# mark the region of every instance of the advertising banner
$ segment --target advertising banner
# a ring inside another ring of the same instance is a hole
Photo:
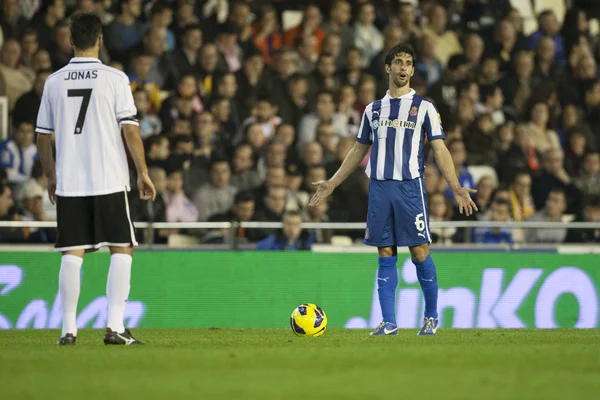
[[[166,328],[218,327],[260,328],[288,326],[290,314],[298,304],[310,302],[320,305],[328,315],[329,327],[373,328],[381,321],[376,286],[377,257],[371,254],[248,252],[139,251],[134,257],[130,298],[126,308],[126,326],[133,327]],[[599,326],[598,293],[600,286],[600,260],[598,255],[567,255],[543,253],[467,252],[432,254],[438,270],[440,323],[443,328],[553,328],[562,327],[595,328]],[[41,252],[0,252],[0,329],[23,328],[59,328],[61,323],[58,277],[60,254]],[[82,285],[78,311],[78,326],[104,328],[107,321],[106,280],[110,258],[108,252],[86,255],[82,270]],[[424,305],[414,266],[407,255],[398,255],[399,287],[397,293],[397,321],[400,328],[417,328],[422,320]]]

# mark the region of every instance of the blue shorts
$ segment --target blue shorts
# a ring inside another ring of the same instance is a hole
[[[367,223],[364,242],[367,245],[380,247],[395,246],[416,246],[431,242],[427,197],[423,178],[419,178],[407,181],[386,180],[382,181],[371,179],[369,186],[369,193]]]

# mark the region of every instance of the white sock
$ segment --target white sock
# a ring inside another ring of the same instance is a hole
[[[83,261],[83,258],[72,255],[63,255],[61,261],[61,266],[59,274],[59,287],[62,315],[63,326],[62,331],[62,337],[69,333],[76,337],[77,333],[76,317],[78,300],[80,292],[80,272]]]
[[[111,256],[111,259],[107,282],[108,318],[107,327],[115,332],[122,333],[125,328],[123,322],[124,312],[130,289],[130,282],[132,259],[131,255],[118,253]]]

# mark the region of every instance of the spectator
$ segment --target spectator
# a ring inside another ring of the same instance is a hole
[[[528,126],[531,133],[531,143],[534,149],[540,153],[544,153],[548,150],[553,149],[559,149],[561,148],[559,140],[556,132],[548,128],[549,112],[547,104],[539,101],[538,103],[534,104],[530,112],[530,122]]]
[[[320,27],[322,20],[321,11],[314,5],[310,5],[305,8],[303,18],[299,25],[285,32],[283,40],[285,46],[293,47],[297,38],[301,36],[303,37],[310,36],[314,38],[314,52],[320,54],[323,40],[326,35],[325,31]]]
[[[173,21],[173,11],[170,5],[165,1],[158,0],[152,6],[150,14],[150,21],[145,26],[145,30],[152,29],[154,27],[166,30],[165,51],[170,52],[174,50],[176,43],[175,35],[169,28]]]
[[[236,194],[232,208],[227,212],[215,215],[209,219],[209,222],[247,222],[253,220],[255,208],[255,200],[253,194],[249,191],[241,191]],[[249,229],[238,227],[236,231],[237,240],[244,242],[255,242],[259,239],[256,229]],[[220,242],[227,243],[229,231],[226,229],[211,231],[203,240],[206,242],[208,238],[212,242]]]
[[[464,55],[460,54],[452,56],[447,62],[448,64],[444,72],[444,76],[429,89],[429,95],[432,99],[440,112],[450,114],[450,110],[455,110],[460,111],[462,107],[457,107],[457,97],[456,84],[466,78],[470,72],[471,65]],[[438,42],[436,42],[438,47],[442,45]]]
[[[485,47],[484,41],[480,35],[474,32],[470,32],[472,33],[467,34],[464,40],[464,54],[466,58],[471,64],[471,70],[473,73],[477,73],[482,60],[483,55]]]
[[[363,68],[368,66],[381,49],[383,48],[384,40],[383,36],[374,24],[375,20],[375,5],[368,2],[364,2],[359,5],[358,14],[358,19],[354,26],[354,45],[360,50]]]
[[[229,165],[227,161],[219,159],[212,160],[210,171],[210,178],[209,182],[200,187],[194,194],[193,201],[199,213],[198,217],[198,221],[203,222],[208,220],[211,216],[225,212],[231,208],[234,198],[236,192],[236,188],[230,184],[231,173]]]
[[[513,244],[513,236],[510,229],[506,228],[474,228],[474,243],[493,244],[498,244],[502,243]],[[491,205],[490,220],[492,222],[508,222],[511,220],[510,215],[510,204],[506,201],[497,199],[493,201]]]
[[[141,12],[141,0],[121,0],[118,5],[119,9],[118,15],[113,22],[104,29],[104,36],[105,44],[112,58],[123,62],[127,57],[128,52],[134,49],[141,43],[143,38],[144,26],[139,20]]]
[[[317,206],[308,208],[307,213],[307,222],[316,223],[326,223],[330,221],[328,214],[329,208],[329,202],[322,202]],[[331,243],[331,239],[333,235],[333,230],[329,229],[314,229],[310,231],[314,236],[314,240],[318,243]]]
[[[26,28],[27,24],[27,20],[21,15],[18,0],[3,0],[2,11],[0,15],[0,24],[3,36],[5,40],[10,39],[16,39],[20,37],[22,33]]]
[[[528,52],[520,51],[513,58],[513,68],[500,80],[499,84],[502,89],[505,102],[504,104],[515,108],[519,115],[523,115],[525,108],[525,104],[532,94],[532,88],[533,58]]]
[[[238,39],[239,33],[235,24],[231,23],[225,23],[220,26],[217,38],[217,46],[220,52],[222,59],[221,63],[224,67],[223,69],[234,73],[241,69],[243,54],[242,50],[238,43]]]
[[[147,162],[149,167],[154,166],[164,166],[166,161],[170,155],[169,141],[167,137],[162,135],[149,137],[146,143],[146,154]]]
[[[158,135],[162,132],[162,123],[159,117],[151,112],[151,104],[149,94],[143,89],[138,88],[133,93],[135,107],[138,111],[137,118],[139,122],[140,132],[143,139]],[[41,101],[41,94],[40,99]]]
[[[318,126],[320,122],[329,122],[334,126],[335,134],[339,137],[344,137],[349,136],[347,124],[347,120],[335,112],[335,107],[333,93],[326,91],[322,91],[317,96],[317,100],[316,107],[314,112],[303,117],[298,128],[298,133],[297,146],[299,150],[303,149],[306,144],[315,140]]]
[[[342,85],[349,85],[354,86],[358,85],[360,80],[363,75],[363,62],[361,58],[360,50],[356,47],[349,47],[346,53],[346,61],[343,67],[339,70],[338,75],[338,81]]]
[[[552,189],[549,193],[545,203],[545,207],[526,219],[531,222],[561,222],[566,208],[566,193],[560,189]],[[537,228],[526,230],[526,239],[528,243],[563,243],[567,234],[567,229],[563,228],[553,228],[551,229]]]
[[[532,179],[529,173],[521,171],[515,175],[511,188],[511,206],[513,219],[518,222],[524,221],[525,220],[536,212],[536,208],[534,206],[531,193]]]
[[[553,10],[548,9],[540,13],[538,17],[538,25],[539,29],[530,36],[529,41],[529,45],[530,49],[534,49],[542,38],[547,37],[551,39],[555,45],[556,51],[555,59],[560,60],[565,60],[565,50],[564,39],[560,33],[560,25],[556,16]]]
[[[267,250],[285,250],[289,251],[294,250],[310,250],[315,240],[314,234],[310,234],[302,229],[302,218],[300,214],[295,212],[288,212],[282,217],[283,229],[269,236],[258,243],[256,249],[264,251]]]
[[[57,24],[65,18],[66,9],[64,0],[43,0],[40,7],[32,20],[31,25],[38,35],[38,39],[39,47],[49,51],[54,30]]]
[[[166,82],[166,88],[174,88],[177,82],[179,82],[184,75],[193,74],[199,66],[199,52],[202,46],[203,36],[201,26],[197,24],[191,24],[184,28],[180,38],[181,45],[169,53],[170,69],[169,77]]]
[[[32,122],[28,121],[23,121],[18,125],[14,136],[0,143],[0,168],[6,168],[8,176],[8,182],[12,184],[21,184],[27,181],[31,176],[32,168],[37,158],[37,147],[34,142],[34,126]]]
[[[261,10],[261,11],[258,23],[251,28],[254,45],[259,49],[265,61],[265,63],[269,65],[273,63],[274,58],[274,54],[283,44],[283,38],[280,32],[277,13],[276,9],[270,5],[264,5]]]
[[[148,222],[166,222],[166,204],[165,200],[166,186],[166,173],[164,168],[155,166],[149,166],[148,171],[149,176],[155,186],[156,192],[156,197],[154,201],[150,202],[143,201],[138,197],[132,197],[130,203],[131,217],[133,221]],[[165,229],[159,229],[154,232],[153,242],[161,244],[167,243],[169,235],[177,231]],[[145,237],[147,232],[144,230],[141,235],[147,242],[150,238]]]
[[[59,70],[68,64],[73,56],[73,49],[70,36],[70,29],[67,21],[63,20],[55,26],[52,38],[53,39],[49,46],[49,51],[53,70]]]
[[[13,125],[18,126],[21,122],[30,121],[30,122],[37,121],[37,116],[41,101],[44,85],[46,80],[53,72],[49,70],[41,70],[37,75],[32,90],[24,94],[16,101],[13,113]]]
[[[448,221],[452,220],[453,208],[449,199],[439,192],[435,192],[429,196],[428,203],[429,215],[430,221]],[[431,228],[431,235],[432,243],[441,244],[452,244],[454,236],[456,232],[456,228]]]
[[[466,158],[465,144],[461,141],[458,140],[447,144],[451,155],[459,182],[462,187],[473,188],[475,187],[472,175],[465,166]],[[453,199],[454,197],[453,193],[450,187],[446,187],[443,192],[448,198]]]
[[[565,167],[571,176],[577,176],[580,170],[580,167],[583,161],[584,156],[589,147],[587,141],[586,135],[582,132],[577,130],[573,130],[568,135],[567,142],[565,148]]]
[[[14,219],[22,221],[49,221],[50,219],[45,213],[43,205],[43,197],[47,195],[45,190],[35,180],[31,179],[25,183],[23,187],[19,192],[22,209],[20,214]],[[24,230],[29,242],[36,243],[54,243],[56,240],[56,229],[52,228],[25,228]]]
[[[326,164],[333,162],[335,160],[337,151],[337,144],[338,140],[336,137],[333,125],[330,123],[325,122],[321,122],[317,127],[317,142],[320,143],[323,149],[323,162]]]
[[[302,154],[302,161],[305,167],[315,167],[322,166],[324,158],[323,153],[323,148],[319,142],[310,142],[305,145],[304,150]]]
[[[0,76],[0,89],[0,95],[6,96],[8,99],[9,113],[12,113],[17,100],[25,93],[31,90],[33,81],[31,72],[18,65],[21,53],[19,42],[13,39],[9,39],[5,41],[1,51]]]
[[[538,84],[547,81],[557,81],[562,71],[560,67],[555,61],[556,49],[555,42],[549,37],[542,37],[537,43],[535,49],[535,65],[533,75],[534,84]]]
[[[285,183],[287,188],[286,201],[286,211],[299,211],[301,212],[307,207],[311,195],[302,189],[304,182],[303,177],[304,169],[297,164],[287,164],[286,173],[286,181]]]
[[[477,119],[475,123],[471,128],[466,136],[464,141],[467,153],[467,162],[471,165],[495,165],[497,156],[495,149],[490,144],[494,139],[494,124],[492,114],[481,114]]]
[[[34,29],[28,28],[23,34],[20,40],[21,50],[20,64],[27,68],[27,69],[32,70],[33,58],[35,54],[39,49],[38,34]]]
[[[600,222],[600,198],[596,196],[590,196],[584,204],[582,211],[578,215],[574,222],[591,222],[596,223]],[[565,242],[572,243],[583,243],[600,242],[600,229],[571,229],[568,230]]]
[[[448,21],[446,8],[439,4],[434,4],[431,8],[429,14],[429,24],[423,31],[424,34],[429,34],[434,38],[436,45],[436,58],[441,62],[443,66],[447,65],[451,56],[462,53],[462,47],[455,32],[447,29],[447,23]]]
[[[570,214],[575,214],[579,212],[582,202],[582,194],[564,168],[564,158],[561,150],[549,150],[544,154],[543,165],[544,170],[533,182],[532,191],[534,202],[536,209],[543,208],[545,201],[551,189],[559,187],[564,190],[567,195],[567,208],[566,212]]]
[[[351,13],[351,7],[348,1],[344,0],[334,0],[331,4],[329,15],[329,19],[323,26],[323,28],[328,35],[334,34],[340,38],[340,53],[344,53],[349,47],[353,45],[354,39],[354,33],[352,29],[349,25],[352,16]],[[324,44],[324,51],[328,48]]]
[[[286,191],[285,187],[271,187],[267,189],[267,193],[263,200],[263,204],[257,207],[254,219],[255,221],[266,222],[278,222],[282,220],[283,213],[285,212],[286,202]],[[271,229],[257,229],[257,236],[262,239],[275,232]]]
[[[600,196],[600,154],[597,152],[589,152],[584,155],[581,169],[580,170],[579,175],[574,181],[576,186],[583,192],[584,196]]]
[[[166,218],[167,222],[196,222],[198,217],[198,211],[195,205],[189,200],[185,194],[183,186],[184,183],[182,171],[179,169],[172,169],[168,171],[166,178],[166,190],[164,193],[164,198],[166,206]]]
[[[295,74],[290,77],[286,83],[286,95],[277,100],[278,107],[278,111],[283,123],[289,124],[293,127],[298,126],[302,117],[308,112],[308,97],[307,97],[309,88],[306,76],[301,74]]]
[[[14,203],[11,189],[6,185],[0,182],[0,221],[14,221],[14,216],[13,209]],[[0,243],[21,243],[25,242],[27,238],[25,233],[22,229],[14,228],[4,228],[0,230]]]
[[[384,43],[383,47],[378,54],[374,56],[368,68],[369,75],[377,76],[382,76],[385,72],[385,58],[389,49],[402,40],[404,32],[399,26],[391,25],[387,25],[383,31],[384,39]],[[401,26],[406,27],[406,24]]]
[[[281,118],[277,114],[278,108],[274,101],[266,97],[258,98],[257,100],[255,108],[255,115],[247,118],[240,128],[236,137],[236,142],[239,143],[243,137],[243,133],[249,125],[255,123],[259,124],[266,139],[269,139],[273,137],[277,126],[282,122]]]
[[[255,168],[255,162],[252,147],[248,144],[242,144],[236,148],[233,161],[233,172],[230,183],[239,191],[245,191],[256,188],[262,183],[259,175]]]
[[[421,38],[420,47],[420,56],[415,65],[415,73],[423,77],[426,81],[427,87],[430,87],[438,81],[443,76],[443,68],[441,63],[436,57],[436,44],[434,38],[429,34],[424,34]]]
[[[38,49],[38,51],[34,54],[32,62],[32,69],[34,73],[38,73],[43,70],[52,70],[52,65],[51,61],[50,56],[47,50],[43,49]]]

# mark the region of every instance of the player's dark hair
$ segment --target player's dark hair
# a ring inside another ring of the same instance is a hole
[[[410,44],[403,42],[397,44],[389,50],[385,58],[385,65],[391,65],[395,57],[399,54],[404,53],[410,55],[414,64],[416,60],[416,56],[415,52],[413,48]]]
[[[102,35],[102,23],[100,18],[95,13],[89,12],[83,12],[77,11],[71,15],[69,22],[70,31],[73,44],[76,49],[83,50],[89,49],[95,46],[100,35]]]
[[[255,202],[255,198],[252,192],[248,190],[244,190],[239,192],[235,195],[234,201],[234,205],[235,204],[243,203],[251,201]]]

